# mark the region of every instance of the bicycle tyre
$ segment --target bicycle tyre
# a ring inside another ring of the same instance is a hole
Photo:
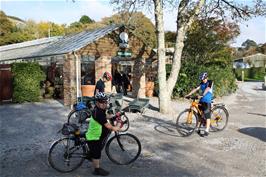
[[[228,123],[229,115],[228,111],[227,110],[224,106],[214,106],[211,111],[211,123],[210,128],[215,132],[221,131],[225,129]],[[222,126],[221,124],[221,122],[223,122]],[[218,118],[217,116],[218,114]],[[220,124],[221,126],[219,126]]]
[[[105,149],[107,156],[110,160],[116,164],[121,165],[127,165],[134,162],[139,156],[141,152],[141,144],[138,138],[131,134],[127,133],[125,134],[120,134],[116,135],[109,139],[106,145]]]
[[[60,172],[65,173],[71,172],[75,170],[79,167],[81,166],[85,159],[82,155],[86,153],[85,147],[81,146],[75,146],[75,141],[72,139],[65,137],[66,138],[62,138],[54,142],[51,146],[49,150],[48,157],[48,161],[51,167]],[[78,159],[76,163],[72,166],[70,166],[70,164],[71,158],[73,161],[73,154],[70,155],[65,152],[67,147],[71,147],[68,149],[70,149],[74,150],[72,148],[79,150],[80,150],[80,154],[77,154]],[[58,154],[54,154],[56,153],[55,149],[60,147],[58,146],[62,144],[62,142],[65,147],[62,148],[61,151],[58,152]],[[63,160],[63,166],[60,166],[59,161]],[[56,157],[58,158],[54,158],[54,156]],[[70,146],[67,145],[69,144]],[[58,159],[60,158],[61,160]],[[66,142],[66,146],[65,144]]]
[[[195,111],[194,111],[190,109],[186,109],[178,115],[176,122],[176,128],[179,134],[184,137],[190,136],[195,130],[198,122],[198,116]],[[192,118],[191,123],[188,123],[187,120],[188,115],[190,112],[191,110],[192,112]]]
[[[73,110],[68,114],[67,121],[69,123],[73,123],[79,126],[80,127],[84,124],[88,125],[87,124],[89,123],[86,123],[86,119],[90,118],[91,116],[91,112],[87,109],[84,109],[80,110]]]
[[[125,115],[127,114],[125,114],[121,116],[121,120],[124,122],[127,122],[123,124],[123,127],[118,131],[122,132],[126,132],[129,128],[130,124],[129,122],[129,118]]]

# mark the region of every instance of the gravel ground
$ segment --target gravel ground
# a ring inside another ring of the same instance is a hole
[[[168,115],[163,115],[157,112],[158,105],[158,101],[155,97],[150,99],[151,109],[147,109],[144,115],[129,113],[130,121],[130,127],[129,132],[137,136],[140,140],[142,144],[142,152],[138,160],[132,164],[127,166],[118,166],[109,161],[103,152],[103,157],[102,166],[111,172],[111,176],[118,176],[125,177],[130,176],[143,177],[205,176],[266,176],[266,96],[266,92],[260,89],[262,83],[254,82],[239,83],[239,89],[235,94],[216,100],[226,104],[230,114],[228,126],[224,131],[217,133],[212,133],[207,137],[202,138],[195,134],[189,137],[180,137],[175,128],[174,123],[177,116],[184,109],[189,106],[189,102],[184,100],[176,100],[171,103],[171,111]],[[14,177],[18,176],[33,177],[54,177],[58,176],[71,177],[75,177],[92,176],[91,171],[92,171],[91,164],[85,161],[81,167],[73,172],[65,174],[60,173],[51,168],[47,162],[47,153],[52,142],[62,136],[56,133],[61,127],[66,120],[66,116],[70,110],[64,107],[59,103],[53,100],[40,103],[8,104],[0,106],[1,143],[0,156],[0,175],[4,177]]]

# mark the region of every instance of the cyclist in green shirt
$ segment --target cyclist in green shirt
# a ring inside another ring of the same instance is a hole
[[[112,126],[106,119],[111,118],[115,115],[112,115],[106,114],[106,112],[108,101],[108,97],[102,92],[98,92],[95,96],[96,101],[96,105],[91,119],[89,125],[89,127],[86,133],[86,140],[88,141],[88,145],[90,150],[90,157],[92,158],[92,162],[94,169],[94,170],[93,174],[96,175],[105,176],[109,175],[109,172],[101,168],[100,169],[100,164],[101,152],[112,130],[113,131],[118,131],[120,128],[117,126]]]

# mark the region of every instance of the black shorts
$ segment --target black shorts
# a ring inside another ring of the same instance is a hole
[[[88,147],[89,145],[90,153],[91,158],[96,159],[100,159],[101,157],[101,152],[104,147],[107,140],[110,134],[110,132],[105,138],[101,137],[100,140],[95,140],[87,141]]]
[[[101,152],[104,146],[103,143],[103,141],[99,140],[95,140],[93,141],[87,141],[90,151],[90,154],[91,158],[96,159],[100,159],[101,157]]]
[[[203,112],[204,116],[206,119],[210,119],[211,117],[211,103],[200,102],[199,109]]]

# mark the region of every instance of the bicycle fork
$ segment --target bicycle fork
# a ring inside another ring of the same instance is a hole
[[[185,123],[189,124],[192,124],[192,122],[193,110],[191,109],[190,108],[189,113],[187,118],[187,122]]]
[[[120,138],[117,134],[116,132],[116,137],[118,144],[122,151],[125,151],[124,147],[121,142],[120,139]]]

